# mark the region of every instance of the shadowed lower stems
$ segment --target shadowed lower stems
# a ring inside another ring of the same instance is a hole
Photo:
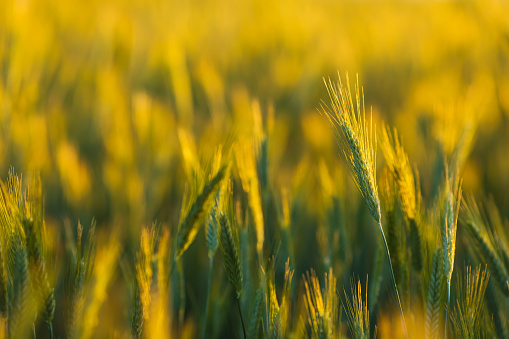
[[[236,298],[238,307],[239,313],[241,320],[243,332],[244,339],[247,339],[245,327],[243,318],[241,309],[240,302],[239,298]]]
[[[404,334],[406,339],[408,339],[408,334],[405,321],[404,314],[397,286],[391,260],[390,253],[384,232],[382,226],[381,222],[379,220],[378,224],[382,236],[385,249],[389,266],[393,285],[394,292],[396,296],[397,301],[400,314],[401,321],[403,328]]]
[[[208,276],[207,291],[206,302],[204,320],[202,332],[202,339],[206,338],[205,337],[206,329],[208,314],[209,303],[210,295],[211,281],[212,269],[213,261],[213,257],[209,257],[209,262]]]

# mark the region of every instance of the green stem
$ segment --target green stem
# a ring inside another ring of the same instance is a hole
[[[260,276],[260,282],[262,289],[262,298],[264,299],[266,320],[261,323],[266,327],[264,329],[265,333],[270,333],[270,328],[269,313],[269,302],[267,299],[268,294],[267,293],[267,282],[264,269],[263,255],[263,251],[257,251],[258,259],[258,263],[260,268],[259,272]]]
[[[402,306],[400,299],[396,282],[391,260],[389,248],[384,233],[381,222],[379,220],[378,224],[382,237],[385,248],[389,266],[393,285],[394,292],[397,300],[400,314],[401,322],[403,327],[405,338],[408,339],[408,334]]]
[[[50,339],[53,339],[54,337],[53,328],[52,323],[49,323],[48,326],[49,331],[50,335]]]
[[[447,339],[447,329],[448,313],[450,298],[450,283],[451,283],[450,279],[447,279],[447,295],[446,312],[444,328],[444,338]]]
[[[215,257],[210,257],[209,260],[208,278],[207,293],[206,300],[205,313],[203,326],[202,333],[202,339],[206,338],[205,337],[208,314],[209,302],[210,295],[211,281],[212,270],[213,262],[213,258]]]
[[[243,318],[241,310],[240,302],[239,298],[236,298],[239,312],[241,320],[242,326],[243,331],[244,339],[247,339],[245,327]]]

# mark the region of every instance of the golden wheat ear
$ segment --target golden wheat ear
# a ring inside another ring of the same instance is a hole
[[[338,336],[340,316],[339,315],[339,300],[336,287],[337,281],[333,273],[332,268],[330,268],[328,273],[325,273],[325,285],[322,292],[319,281],[314,271],[308,272],[304,278],[305,294],[304,302],[307,313],[307,321],[313,338],[334,338]]]
[[[346,87],[342,82],[340,76],[336,84],[331,80],[324,80],[330,99],[330,107],[322,101],[321,108],[321,113],[327,118],[342,152],[343,157],[349,168],[354,181],[365,201],[370,213],[378,225],[382,237],[391,274],[393,288],[397,301],[402,325],[406,339],[408,337],[402,304],[400,299],[393,268],[389,249],[382,225],[380,203],[376,178],[376,132],[373,127],[372,114],[370,114],[369,123],[366,117],[363,90],[360,90],[358,75],[355,90],[355,106],[352,96],[349,81],[348,74],[346,74]]]
[[[336,84],[329,79],[328,81],[324,80],[329,96],[331,103],[330,108],[327,104],[323,103],[321,112],[326,116],[333,130],[337,142],[340,146],[343,157],[349,167],[355,183],[365,200],[372,217],[378,222],[381,220],[380,202],[378,196],[378,189],[376,181],[376,133],[374,130],[372,122],[372,114],[368,123],[366,119],[363,90],[361,96],[357,75],[357,83],[355,89],[355,93],[356,105],[354,106],[349,82],[348,73],[345,87],[340,78]]]
[[[386,162],[387,166],[395,181],[402,207],[406,218],[410,220],[415,218],[417,209],[416,204],[415,181],[412,169],[406,152],[396,130],[392,133],[388,126],[384,125],[382,129],[382,135],[380,143]]]

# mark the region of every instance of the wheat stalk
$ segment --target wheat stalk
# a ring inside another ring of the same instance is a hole
[[[325,115],[333,129],[336,140],[340,146],[355,183],[364,199],[373,218],[378,224],[385,248],[392,279],[394,292],[397,300],[402,324],[406,338],[408,338],[403,310],[393,270],[390,253],[381,222],[381,211],[376,180],[376,132],[373,133],[372,115],[370,115],[369,128],[366,119],[363,89],[362,93],[362,106],[357,75],[356,96],[356,106],[354,106],[347,73],[346,88],[339,77],[338,83],[334,83],[330,80],[324,80],[331,102],[331,108],[322,102],[320,111]]]

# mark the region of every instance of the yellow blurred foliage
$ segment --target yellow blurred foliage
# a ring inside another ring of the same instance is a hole
[[[57,150],[57,162],[62,185],[67,198],[75,204],[82,203],[87,197],[91,188],[91,180],[89,172],[85,163],[79,159],[79,155],[76,150],[71,144],[63,142],[59,146]]]

